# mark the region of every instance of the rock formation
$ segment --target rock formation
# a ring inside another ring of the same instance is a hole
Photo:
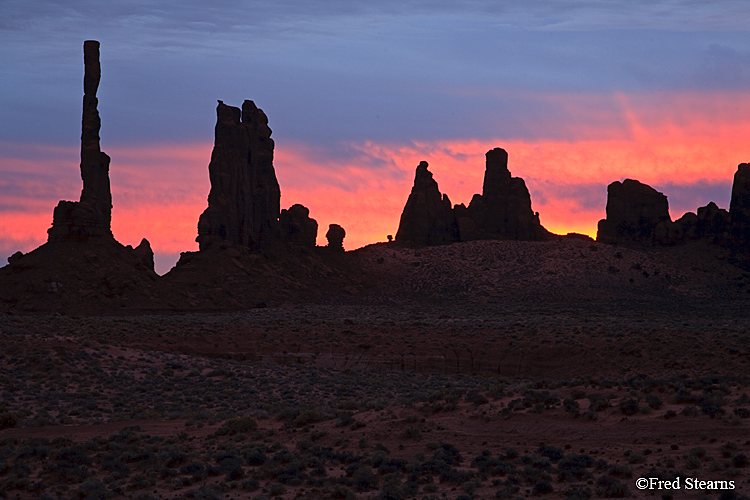
[[[428,163],[422,160],[417,168],[413,187],[401,216],[399,227],[395,239],[399,241],[417,245],[436,245],[458,241],[458,229],[451,205],[447,195],[441,195],[437,182],[433,179],[433,175],[428,169]]]
[[[613,244],[632,243],[647,245],[653,245],[659,242],[657,236],[661,239],[667,239],[667,232],[666,225],[672,223],[669,214],[667,197],[649,186],[635,180],[627,179],[622,183],[618,181],[611,183],[607,189],[606,219],[599,220],[596,241]],[[661,223],[661,228],[656,230]]]
[[[328,242],[327,249],[337,252],[344,252],[343,243],[344,238],[346,233],[343,227],[337,224],[329,224],[329,228],[326,234],[326,238]]]
[[[487,239],[538,240],[550,239],[552,235],[540,224],[538,213],[532,212],[530,195],[523,179],[512,177],[507,167],[508,153],[499,147],[486,152],[486,168],[482,195],[475,193],[468,208],[462,204],[452,207],[447,195],[441,195],[437,185],[427,167],[427,163],[423,162],[418,166],[414,186],[402,214],[396,240],[419,245],[433,245],[453,242]]]
[[[486,152],[486,168],[482,195],[474,195],[466,213],[473,222],[477,232],[475,236],[461,234],[461,240],[478,239],[542,240],[550,237],[550,233],[541,226],[538,213],[532,211],[530,194],[522,178],[512,177],[508,167],[508,154],[504,149],[496,148]],[[467,226],[465,221],[460,225]]]
[[[278,234],[278,219],[280,215],[280,190],[273,166],[273,156],[274,144],[266,115],[252,101],[246,100],[241,109],[225,105],[221,100],[217,107],[217,123],[215,129],[215,144],[209,166],[211,188],[208,198],[208,208],[201,214],[198,225],[198,241],[201,251],[216,243],[226,242],[251,247],[272,241]]]
[[[79,202],[60,201],[54,211],[52,227],[48,231],[48,241],[62,241],[69,240],[84,241],[91,237],[103,237],[112,238],[111,225],[111,216],[112,202],[110,189],[109,172],[110,158],[100,150],[100,140],[99,133],[101,123],[97,107],[98,103],[96,95],[101,75],[99,56],[99,41],[84,41],[84,63],[85,69],[81,145],[81,161],[80,166],[83,188]]]
[[[281,235],[286,242],[299,247],[310,248],[314,248],[316,244],[318,225],[316,220],[309,217],[309,209],[300,204],[296,204],[287,209],[282,210],[280,216]]]
[[[721,244],[725,244],[729,241],[730,221],[730,215],[728,211],[720,208],[713,202],[709,202],[705,207],[701,207],[697,209],[697,219],[696,238],[708,239],[712,243]]]
[[[734,248],[750,253],[750,163],[743,163],[739,165],[734,177],[729,211],[730,217],[730,223],[731,243]]]

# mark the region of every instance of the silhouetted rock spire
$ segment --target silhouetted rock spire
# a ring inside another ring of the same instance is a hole
[[[96,96],[101,74],[99,55],[99,41],[84,41],[84,63],[85,69],[81,145],[81,161],[80,166],[83,188],[79,202],[60,201],[54,211],[52,227],[48,231],[48,241],[78,240],[83,241],[90,237],[112,237],[111,228],[111,217],[112,201],[110,189],[109,172],[110,157],[100,150],[100,140],[99,133],[101,123],[97,107],[98,103]]]
[[[486,153],[486,168],[482,196],[474,195],[468,208],[468,217],[472,220],[477,231],[475,235],[461,234],[461,240],[480,239],[543,240],[552,236],[540,224],[538,213],[533,213],[529,192],[522,178],[512,177],[508,167],[508,154],[503,148],[494,148]],[[468,225],[464,221],[459,227]]]
[[[246,100],[241,109],[225,105],[221,100],[217,107],[217,123],[215,129],[215,144],[209,166],[211,188],[208,198],[208,207],[199,218],[197,240],[202,251],[215,243],[226,242],[246,246],[254,246],[273,239],[278,233],[278,219],[280,215],[280,190],[273,166],[273,156],[274,144],[266,115],[252,101]]]
[[[435,245],[453,242],[458,240],[458,231],[448,196],[440,193],[437,182],[433,179],[433,175],[428,169],[428,163],[423,161],[417,166],[413,188],[401,216],[399,227],[395,239],[402,242],[419,245]]]

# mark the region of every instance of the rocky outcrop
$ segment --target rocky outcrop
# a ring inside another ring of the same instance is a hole
[[[486,152],[486,168],[482,195],[475,193],[468,208],[461,203],[452,208],[447,195],[441,195],[437,184],[428,170],[426,162],[421,162],[417,169],[414,186],[402,214],[396,240],[419,245],[434,245],[459,241],[490,239],[502,239],[538,241],[554,237],[540,224],[539,214],[532,211],[530,195],[523,179],[512,177],[507,167],[508,153],[499,147]]]
[[[719,244],[725,244],[729,241],[730,221],[730,215],[728,211],[720,208],[713,202],[709,202],[706,206],[698,208],[696,218],[697,218],[696,239],[706,239],[712,243]]]
[[[433,179],[433,175],[428,169],[428,163],[422,160],[417,168],[413,187],[401,216],[399,227],[395,239],[400,242],[418,245],[436,245],[458,241],[458,229],[448,196],[440,193],[437,182]]]
[[[217,108],[217,123],[215,129],[215,143],[209,167],[211,189],[208,198],[208,208],[201,214],[198,225],[198,242],[201,250],[222,242],[252,247],[271,241],[278,235],[278,221],[280,214],[280,190],[273,166],[273,156],[274,144],[266,115],[252,101],[246,100],[241,109],[229,106],[219,101]]]
[[[668,234],[671,221],[669,214],[667,197],[649,186],[632,179],[627,179],[622,182],[617,181],[610,184],[607,189],[606,219],[599,220],[596,241],[612,244],[639,244],[649,246],[670,238]]]
[[[750,163],[743,163],[738,166],[738,169],[734,176],[729,214],[730,214],[730,236],[732,246],[746,252],[750,252]]]
[[[318,225],[317,221],[309,217],[309,209],[300,204],[296,204],[287,209],[282,210],[280,216],[280,221],[282,238],[288,243],[295,246],[306,248],[314,248],[316,244]]]
[[[508,154],[503,148],[496,148],[486,152],[486,167],[482,195],[475,195],[466,211],[459,209],[463,220],[467,215],[473,225],[464,220],[459,225],[465,229],[461,234],[461,240],[482,239],[502,239],[535,241],[547,239],[552,235],[540,224],[538,213],[533,212],[529,192],[522,178],[512,177],[508,167]]]
[[[344,238],[346,233],[343,227],[337,224],[329,224],[329,228],[325,236],[328,242],[327,249],[337,252],[344,252],[343,243]]]
[[[101,151],[99,133],[101,123],[97,107],[98,103],[96,95],[101,75],[99,56],[99,41],[84,41],[84,93],[83,102],[80,169],[83,185],[80,202],[60,201],[54,211],[52,227],[48,231],[48,241],[85,241],[91,237],[101,237],[112,238],[111,225],[111,217],[112,201],[110,189],[109,172],[110,157]]]
[[[146,268],[153,272],[154,272],[155,268],[154,259],[154,255],[149,242],[147,239],[143,238],[138,246],[132,250],[134,256],[138,258],[143,264]]]

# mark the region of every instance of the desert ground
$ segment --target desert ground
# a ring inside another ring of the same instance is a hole
[[[552,242],[481,241],[418,249],[380,243],[331,259],[314,260],[279,278],[278,264],[259,262],[259,256],[229,255],[225,272],[209,289],[190,288],[182,275],[170,278],[183,289],[151,310],[125,307],[127,296],[114,294],[99,315],[72,298],[60,302],[55,289],[45,297],[67,307],[45,310],[27,296],[0,316],[0,499],[343,499],[638,498],[746,499],[750,489],[750,273],[735,265],[732,255],[711,245],[644,250],[602,245],[579,237]],[[654,478],[655,489],[639,490],[638,478]],[[254,276],[260,274],[275,284],[264,287]]]

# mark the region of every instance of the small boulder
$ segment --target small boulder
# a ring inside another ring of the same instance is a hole
[[[346,233],[343,227],[337,224],[330,224],[327,232],[326,237],[328,241],[328,249],[338,252],[344,252],[343,243],[344,238]]]
[[[282,210],[280,216],[280,221],[282,236],[286,241],[294,245],[307,248],[314,248],[316,244],[318,225],[317,221],[309,217],[309,209],[300,204],[296,204],[287,209]]]

